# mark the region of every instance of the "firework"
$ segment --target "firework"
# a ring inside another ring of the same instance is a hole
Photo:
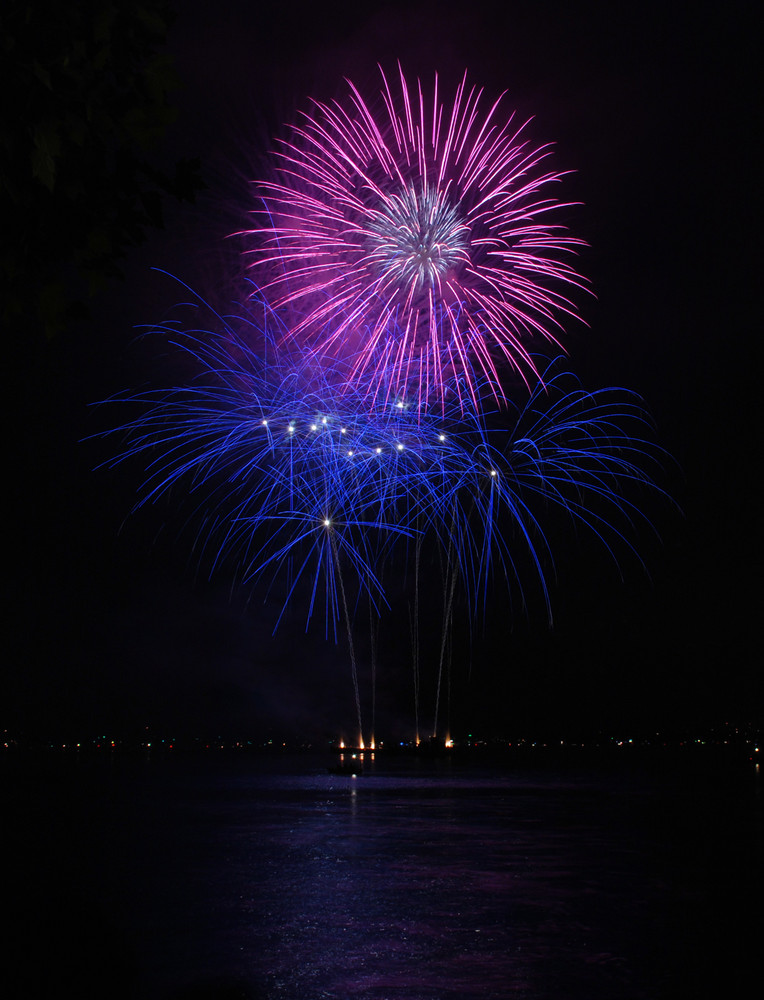
[[[551,368],[509,425],[487,386],[476,387],[477,409],[453,402],[449,409],[420,410],[397,399],[368,412],[365,387],[349,386],[342,366],[316,366],[310,352],[282,354],[271,342],[267,351],[249,347],[254,321],[251,315],[223,320],[223,329],[202,334],[165,330],[199,373],[188,387],[124,397],[122,402],[141,406],[139,415],[118,427],[128,441],[110,465],[134,455],[144,455],[146,472],[137,507],[153,502],[175,490],[186,497],[198,544],[211,571],[232,561],[242,582],[254,585],[266,575],[282,579],[283,612],[300,579],[309,581],[308,619],[315,613],[319,592],[325,596],[327,630],[343,616],[341,588],[354,606],[365,592],[379,613],[385,604],[386,574],[402,550],[404,564],[416,539],[429,538],[458,575],[469,606],[476,611],[500,577],[522,593],[524,582],[516,560],[529,557],[549,609],[545,574],[553,559],[543,526],[551,506],[593,534],[615,557],[630,546],[631,522],[640,515],[629,486],[653,488],[648,465],[660,456],[643,433],[647,421],[637,399],[619,388],[585,393],[567,373]],[[261,344],[268,341],[268,330],[259,326]]]
[[[372,636],[393,598],[409,597],[418,731],[419,598],[438,573],[443,607],[434,732],[447,647],[457,605],[474,621],[500,596],[526,604],[526,590],[533,581],[551,622],[552,610],[547,581],[561,524],[589,537],[619,564],[626,555],[640,560],[634,541],[645,494],[662,494],[652,475],[662,460],[640,400],[622,388],[587,392],[546,353],[557,354],[563,319],[577,315],[572,293],[585,286],[570,261],[581,243],[556,222],[564,205],[551,196],[563,174],[547,166],[551,148],[532,145],[515,122],[463,77],[450,104],[441,103],[437,75],[431,93],[409,86],[401,70],[393,85],[384,74],[378,101],[366,101],[352,83],[346,102],[316,103],[275,153],[275,173],[261,185],[260,223],[248,231],[253,278],[235,314],[223,317],[193,295],[194,324],[156,328],[195,372],[189,384],[121,398],[139,411],[117,428],[125,440],[110,465],[138,456],[145,470],[137,508],[180,495],[195,548],[211,573],[232,569],[236,579],[273,599],[276,631],[288,607],[302,604],[307,621],[323,616],[326,637],[347,636],[361,745],[363,726],[353,634],[360,611],[369,612]],[[521,377],[523,404],[514,398]]]
[[[506,397],[501,383],[509,371],[535,381],[535,364],[529,348],[533,338],[557,342],[561,316],[577,314],[568,292],[583,285],[568,259],[581,243],[553,221],[563,206],[552,197],[552,186],[564,175],[546,165],[551,148],[529,143],[513,116],[503,117],[499,99],[489,107],[481,91],[462,79],[450,106],[440,101],[437,76],[427,99],[420,81],[411,89],[400,69],[395,88],[383,73],[378,103],[367,102],[352,83],[346,103],[316,103],[276,151],[276,177],[262,184],[262,223],[248,232],[257,239],[250,256],[261,289],[276,309],[300,309],[300,320],[290,325],[288,336],[326,359],[351,360],[350,381],[372,396],[407,398],[418,407],[468,396],[474,405],[487,386],[498,401]]]

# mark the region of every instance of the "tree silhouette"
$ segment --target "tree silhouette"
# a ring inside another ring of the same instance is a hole
[[[6,113],[0,122],[0,188],[6,222],[0,261],[3,287],[2,312],[5,321],[51,338],[71,320],[87,314],[87,299],[120,273],[118,262],[128,248],[143,241],[149,228],[163,226],[163,206],[168,198],[192,202],[202,185],[198,160],[182,160],[166,167],[157,153],[158,144],[175,115],[168,96],[179,84],[165,44],[174,15],[162,0],[76,1],[55,6],[14,2],[0,15],[1,75]]]

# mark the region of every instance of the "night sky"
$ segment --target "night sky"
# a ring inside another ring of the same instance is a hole
[[[658,439],[673,456],[664,481],[683,513],[656,503],[649,510],[663,541],[639,537],[650,575],[626,560],[624,584],[591,547],[569,538],[556,545],[555,624],[550,631],[539,602],[510,621],[505,608],[493,608],[485,634],[455,635],[451,722],[456,730],[517,733],[700,727],[728,721],[764,723],[759,644],[759,372],[755,357],[760,331],[756,273],[759,170],[754,168],[758,53],[748,5],[724,4],[710,17],[703,5],[417,3],[259,4],[182,3],[168,43],[183,87],[172,96],[179,113],[156,154],[161,162],[200,156],[206,188],[193,203],[167,207],[164,227],[121,262],[125,280],[112,282],[92,304],[92,315],[44,342],[18,321],[5,331],[9,352],[7,422],[13,511],[6,523],[10,637],[4,671],[3,726],[26,738],[162,731],[325,735],[354,725],[347,649],[323,641],[320,627],[305,638],[300,609],[272,639],[273,611],[258,594],[232,589],[224,573],[210,581],[200,572],[170,504],[127,519],[140,479],[140,468],[97,469],[111,446],[83,439],[109,426],[108,411],[88,405],[139,385],[172,380],[150,342],[136,342],[134,326],[160,321],[180,295],[176,284],[149,268],[164,268],[206,295],[220,295],[239,264],[229,233],[247,224],[251,178],[262,174],[270,137],[313,95],[324,100],[342,94],[345,75],[367,89],[377,86],[376,65],[400,59],[409,76],[470,77],[528,118],[534,140],[556,142],[555,165],[575,171],[559,195],[584,204],[569,211],[568,228],[589,243],[579,262],[596,295],[578,301],[586,325],[570,323],[566,340],[572,368],[589,388],[620,384],[641,393],[656,422]],[[380,647],[379,733],[405,734],[412,729],[411,678],[399,625],[389,622]]]

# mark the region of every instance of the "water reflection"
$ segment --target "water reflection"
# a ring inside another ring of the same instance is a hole
[[[130,1000],[234,1000],[349,1000],[531,1000],[664,1000],[704,995],[714,982],[734,996],[754,958],[758,933],[751,919],[761,886],[761,798],[748,761],[737,783],[732,773],[658,768],[644,773],[593,767],[465,771],[442,762],[395,767],[378,759],[359,776],[329,774],[330,760],[260,761],[253,758],[126,765],[51,788],[43,814],[67,816],[67,862],[80,899],[89,899],[87,919],[73,911],[63,875],[58,896],[49,875],[38,880],[46,912],[67,913],[67,920],[39,946],[49,954],[56,936],[79,942],[96,917],[131,971],[105,992]],[[37,871],[54,869],[56,834],[40,824],[35,852]],[[72,845],[81,842],[82,852],[73,865]]]
[[[289,776],[286,790],[269,779],[252,790],[251,812],[239,821],[249,826],[247,851],[240,852],[237,879],[247,890],[239,927],[251,943],[242,947],[241,960],[251,976],[270,985],[273,997],[357,997],[366,1000],[535,996],[597,997],[641,995],[631,957],[634,921],[619,919],[626,898],[632,917],[643,887],[641,869],[623,842],[624,831],[598,831],[609,805],[608,796],[559,783],[544,789],[525,779],[451,774],[391,774],[378,769],[361,777]]]

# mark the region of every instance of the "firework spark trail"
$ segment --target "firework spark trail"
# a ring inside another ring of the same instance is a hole
[[[140,406],[139,415],[116,428],[127,440],[110,465],[136,455],[146,457],[146,474],[136,507],[153,503],[181,486],[211,573],[232,560],[242,581],[252,584],[269,574],[287,589],[276,627],[301,581],[309,581],[308,621],[317,609],[321,579],[326,591],[326,632],[331,632],[365,592],[378,614],[385,606],[386,577],[399,556],[428,537],[456,570],[472,614],[477,614],[500,579],[522,595],[525,584],[517,559],[521,551],[530,558],[551,618],[545,573],[554,563],[543,525],[551,506],[591,532],[617,560],[621,552],[632,551],[632,521],[642,518],[630,487],[654,490],[648,467],[660,454],[638,430],[647,423],[638,399],[620,389],[585,393],[571,376],[552,367],[509,425],[488,387],[476,388],[479,410],[454,402],[445,410],[418,410],[398,400],[369,414],[363,388],[347,388],[345,365],[316,367],[311,351],[282,353],[273,345],[263,349],[269,331],[260,324],[258,349],[249,346],[255,324],[252,312],[223,320],[223,330],[182,334],[172,327],[165,330],[183,356],[190,356],[199,373],[191,386],[124,397],[122,403]]]
[[[566,205],[551,198],[550,187],[564,175],[544,166],[550,147],[535,147],[520,136],[524,128],[500,117],[500,98],[485,112],[482,91],[462,79],[449,110],[440,102],[436,75],[431,106],[419,82],[413,92],[400,69],[397,93],[382,72],[381,108],[371,108],[351,82],[348,102],[317,103],[276,152],[277,177],[262,184],[263,224],[246,232],[260,243],[249,252],[263,292],[277,309],[298,307],[302,315],[287,334],[325,359],[352,358],[351,381],[373,399],[407,398],[421,409],[455,391],[474,405],[488,384],[497,400],[504,400],[502,377],[507,369],[535,381],[535,363],[526,342],[537,336],[557,344],[561,316],[577,315],[566,289],[584,287],[584,281],[564,258],[583,243],[547,219]]]

